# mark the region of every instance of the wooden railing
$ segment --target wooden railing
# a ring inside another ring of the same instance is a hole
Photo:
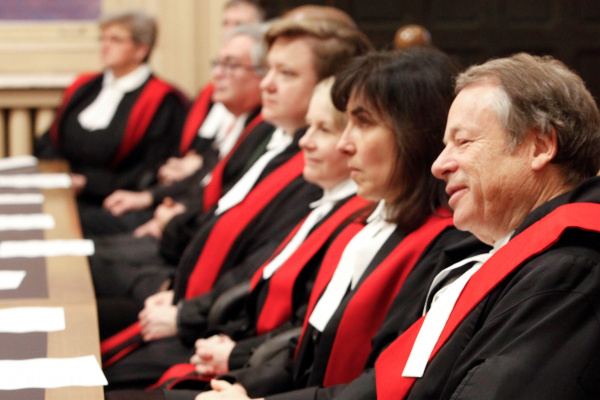
[[[41,135],[48,129],[54,117],[55,112],[59,105],[65,88],[73,81],[75,75],[69,74],[0,74],[0,157],[32,154],[32,146],[34,137]]]

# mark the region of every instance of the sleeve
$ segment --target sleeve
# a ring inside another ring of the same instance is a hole
[[[169,94],[164,99],[142,140],[133,152],[115,168],[94,168],[82,169],[81,173],[87,177],[87,183],[83,193],[90,197],[104,198],[118,189],[135,190],[145,190],[155,183],[158,169],[170,156],[176,155],[179,138],[185,115],[186,109],[179,96],[175,94]]]
[[[42,136],[34,140],[34,155],[41,159],[59,159],[63,158],[62,154],[58,150],[51,141],[49,131],[46,131]]]

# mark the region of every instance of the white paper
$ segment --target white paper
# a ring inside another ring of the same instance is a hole
[[[48,214],[0,214],[0,231],[7,230],[38,230],[53,229],[55,226],[55,221],[52,215]]]
[[[96,359],[93,355],[72,358],[45,358],[22,360],[0,360],[0,390],[12,390],[30,388],[53,388],[71,386],[104,386],[108,383]]]
[[[10,308],[0,309],[0,332],[11,333],[38,332],[45,332],[60,331],[65,329],[65,316],[63,307],[16,307]]]
[[[94,254],[94,244],[92,240],[86,239],[74,239],[72,240],[35,240],[13,241],[5,241],[0,243],[0,258],[29,257],[75,256],[90,256]]]
[[[28,167],[35,166],[38,164],[38,160],[32,156],[17,156],[13,157],[0,158],[0,170],[7,170]]]
[[[26,271],[20,270],[4,270],[0,272],[0,290],[14,290],[18,288],[21,284],[23,280],[26,275]]]
[[[54,174],[36,174],[0,175],[0,187],[9,188],[40,188],[44,189],[61,188],[69,188],[71,185],[71,180],[69,174],[59,173]]]
[[[0,204],[4,205],[17,204],[42,204],[44,201],[44,195],[35,193],[13,194],[5,193],[7,194],[0,194]]]

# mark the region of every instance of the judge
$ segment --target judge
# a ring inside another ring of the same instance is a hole
[[[457,227],[471,232],[494,247],[490,253],[449,267],[441,273],[430,290],[422,319],[408,329],[380,355],[375,367],[375,376],[352,385],[338,399],[523,399],[542,398],[571,399],[598,398],[600,331],[598,320],[600,305],[596,300],[600,289],[599,215],[600,181],[595,176],[600,166],[600,115],[595,102],[579,77],[558,61],[549,57],[534,57],[524,53],[472,67],[457,78],[457,97],[450,110],[444,140],[446,147],[431,168],[435,176],[444,180]]]
[[[49,131],[35,143],[35,155],[42,158],[64,158],[69,162],[72,173],[72,185],[78,197],[78,206],[84,234],[94,233],[97,212],[106,196],[118,189],[140,190],[154,183],[158,167],[178,150],[179,136],[185,115],[187,103],[182,94],[170,85],[153,76],[148,61],[156,39],[156,23],[154,19],[138,12],[125,12],[105,16],[100,20],[101,38],[101,60],[104,69],[103,73],[82,75],[66,90],[63,102]]]

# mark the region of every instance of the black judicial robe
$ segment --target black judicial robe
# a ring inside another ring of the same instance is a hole
[[[234,371],[227,375],[226,379],[233,378],[244,386],[248,391],[250,397],[259,397],[266,396],[270,399],[299,399],[314,398],[320,391],[326,375],[330,354],[333,347],[337,329],[343,317],[347,306],[365,281],[405,238],[397,229],[376,255],[361,278],[356,288],[348,292],[322,333],[308,325],[299,344],[295,361],[290,357],[287,365],[283,366],[279,364],[262,366]],[[422,292],[427,290],[426,284],[431,281],[439,259],[444,249],[468,235],[453,228],[447,228],[430,243],[411,272],[402,286],[399,293],[408,293],[408,297],[418,297]],[[405,318],[415,320],[420,315],[417,311],[419,307],[415,303],[415,307],[407,307]],[[354,351],[348,348],[348,352]]]
[[[67,102],[62,105],[52,128],[36,142],[35,153],[40,158],[64,158],[69,162],[72,172],[86,176],[87,184],[80,198],[94,204],[100,204],[105,197],[118,189],[142,190],[154,183],[157,169],[170,156],[176,154],[179,138],[187,107],[187,101],[181,93],[171,86],[155,77],[151,77],[140,88],[125,94],[116,111],[115,115],[107,128],[90,132],[84,129],[77,120],[78,115],[96,98],[101,90],[103,75],[87,76],[79,79],[67,91]],[[129,136],[128,124],[137,103],[143,100],[147,101],[144,106],[153,105],[156,109],[145,130]]]
[[[186,246],[204,221],[202,206],[203,202],[203,190],[197,181],[187,187],[189,192],[186,196],[188,209],[183,215],[177,216],[167,225],[160,241],[151,237],[136,238],[130,234],[94,238],[96,252],[89,260],[96,293],[100,298],[115,297],[131,297],[141,301],[156,289],[154,282],[166,279],[173,273],[173,268],[178,264]],[[263,143],[269,139],[275,128],[266,122],[261,122],[249,133],[241,144],[235,148],[230,158],[226,160],[222,178],[222,190],[225,194],[244,173],[247,168],[253,153],[259,149]],[[286,161],[291,154],[297,152],[297,146],[294,147],[277,160],[273,160],[273,167],[267,166],[270,170]],[[148,275],[156,275],[149,281],[144,279]],[[143,285],[147,285],[147,289],[139,290]],[[265,172],[261,179],[269,173]]]
[[[417,380],[405,399],[593,399],[600,397],[600,332],[598,295],[600,291],[600,252],[598,248],[599,233],[569,228],[557,243],[522,264],[480,301],[457,328],[426,368],[424,376]],[[600,178],[591,178],[573,191],[552,200],[530,213],[516,231],[513,238],[564,204],[585,203],[600,203]],[[376,399],[376,377],[372,370],[345,388],[336,398],[343,399]],[[403,367],[398,366],[397,375],[399,380]]]
[[[307,183],[300,175],[289,183],[250,223],[237,238],[222,264],[217,280],[210,291],[201,297],[210,302],[232,285],[250,279],[254,273],[268,258],[287,235],[310,211],[308,205],[319,198],[321,191],[317,186]],[[123,386],[128,387],[132,385],[143,387],[155,382],[168,367],[181,361],[180,357],[170,362],[171,357],[180,355],[183,350],[188,358],[193,352],[191,346],[197,337],[186,326],[186,301],[179,306],[178,321],[179,337],[150,342],[136,350],[105,370],[108,379],[113,388]],[[178,267],[174,286],[176,303],[185,298],[189,278],[213,228],[220,218],[211,213],[186,250]],[[264,173],[268,175],[273,172],[273,165],[280,165],[298,153],[297,141],[301,135],[300,131],[292,145],[273,160]]]

